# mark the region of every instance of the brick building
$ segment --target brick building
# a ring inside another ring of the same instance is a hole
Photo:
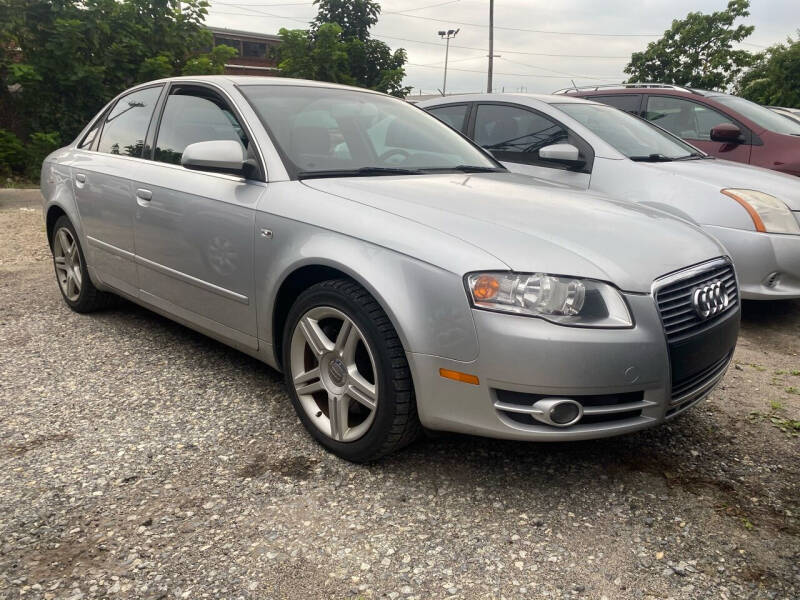
[[[223,45],[233,47],[238,51],[238,55],[230,60],[225,66],[225,73],[233,75],[245,75],[268,76],[277,74],[277,48],[280,44],[280,37],[276,35],[251,32],[215,27],[207,27],[212,32],[214,46]]]

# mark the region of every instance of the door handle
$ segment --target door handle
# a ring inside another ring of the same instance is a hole
[[[149,201],[152,199],[152,192],[149,190],[140,188],[136,190],[136,194],[137,198],[142,200]]]
[[[86,181],[86,175],[82,173],[77,173],[75,176],[76,183],[77,187],[83,187],[83,183],[84,185]]]

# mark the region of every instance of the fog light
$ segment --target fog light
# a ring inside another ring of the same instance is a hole
[[[565,398],[544,398],[534,403],[532,407],[533,411],[531,415],[534,419],[544,423],[558,427],[565,427],[576,424],[583,416],[583,408],[581,404],[573,399]]]
[[[580,413],[580,407],[577,403],[567,402],[564,402],[557,404],[550,409],[550,419],[555,423],[561,425],[569,424],[579,417]]]

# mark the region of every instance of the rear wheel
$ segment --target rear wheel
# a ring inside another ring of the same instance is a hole
[[[61,216],[54,225],[52,239],[52,250],[55,272],[59,288],[66,303],[72,310],[81,313],[91,312],[108,307],[116,298],[111,294],[100,291],[93,285],[87,271],[85,258],[78,237],[72,224],[66,216]]]
[[[283,339],[283,363],[287,387],[298,416],[314,438],[330,451],[350,461],[367,462],[399,449],[416,439],[421,429],[417,415],[412,381],[402,345],[390,321],[378,304],[362,287],[349,280],[339,279],[314,285],[299,296],[289,313]]]

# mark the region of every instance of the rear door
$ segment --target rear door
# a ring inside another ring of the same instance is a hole
[[[533,109],[515,104],[499,103],[477,103],[469,130],[474,141],[490,152],[511,171],[536,177],[550,181],[569,185],[578,189],[589,189],[593,152],[590,146],[560,122]],[[581,157],[586,161],[585,167],[575,170],[539,158],[539,150],[550,145],[564,143],[573,144],[579,148]]]
[[[248,155],[257,158],[251,136],[227,98],[213,87],[196,84],[172,84],[165,102],[155,138],[153,157],[138,170],[133,192],[135,196],[135,239],[140,295],[148,302],[224,338],[232,344],[253,349],[257,348],[253,268],[253,255],[256,203],[266,188],[260,166],[249,180],[242,176],[185,169],[180,164],[182,153],[189,144],[203,141],[232,140],[241,143]]]
[[[73,167],[73,178],[77,203],[83,229],[87,239],[88,263],[96,270],[103,281],[123,292],[136,295],[138,287],[135,263],[134,227],[135,203],[132,191],[131,174],[142,161],[143,148],[153,113],[164,86],[158,85],[137,90],[122,96],[87,134],[78,146],[79,152]]]
[[[752,148],[752,131],[731,117],[701,102],[670,96],[647,95],[645,118],[704,151],[714,156],[728,160],[749,164]],[[742,137],[739,143],[711,141],[711,128],[724,123],[732,123],[742,130]]]

